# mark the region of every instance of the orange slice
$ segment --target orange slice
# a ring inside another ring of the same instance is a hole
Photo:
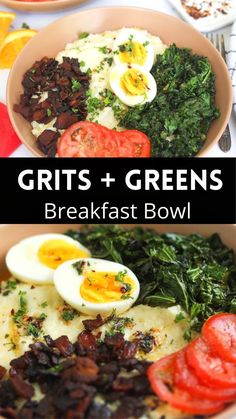
[[[0,11],[0,45],[6,36],[9,28],[16,15],[15,14],[15,13]]]
[[[26,44],[37,32],[37,31],[29,29],[22,29],[20,30],[12,31],[7,35],[0,46],[0,69],[6,69],[11,68],[16,58],[20,52]]]

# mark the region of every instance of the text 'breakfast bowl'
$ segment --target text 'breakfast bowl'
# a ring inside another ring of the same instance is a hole
[[[80,157],[155,157],[204,156],[221,137],[229,120],[232,104],[232,94],[231,83],[226,65],[218,52],[206,38],[189,25],[176,18],[154,11],[136,8],[111,7],[86,10],[54,22],[39,33],[29,42],[17,59],[10,73],[7,91],[7,100],[10,117],[16,131],[23,143],[37,156]]]

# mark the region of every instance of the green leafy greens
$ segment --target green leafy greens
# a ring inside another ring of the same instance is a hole
[[[116,226],[108,226],[104,225],[91,228],[86,226],[79,232],[71,231],[67,233],[91,250],[93,257],[102,258],[115,261],[123,264],[132,270],[137,276],[140,282],[140,294],[136,304],[146,304],[152,306],[161,306],[166,307],[178,304],[189,314],[189,328],[185,333],[185,338],[190,338],[192,330],[200,331],[202,324],[207,318],[215,313],[223,311],[236,313],[236,268],[233,251],[226,247],[217,234],[205,238],[197,234],[186,236],[175,234],[159,234],[153,231],[137,227],[129,230]],[[177,322],[182,320],[184,313],[176,318]]]
[[[157,84],[157,94],[154,100],[150,103],[135,107],[128,110],[119,123],[119,125],[127,128],[140,130],[150,137],[152,144],[152,155],[155,157],[177,157],[184,156],[188,157],[196,155],[203,145],[211,122],[220,116],[215,104],[215,77],[210,63],[207,58],[193,54],[190,49],[177,48],[175,44],[165,50],[164,55],[158,55],[157,60],[151,72],[155,79]]]

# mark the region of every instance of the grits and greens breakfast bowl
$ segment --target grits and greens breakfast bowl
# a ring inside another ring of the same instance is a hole
[[[59,20],[48,26],[33,38],[18,57],[10,74],[7,91],[8,108],[11,120],[18,135],[30,150],[37,156],[80,157],[156,157],[203,156],[221,137],[229,119],[232,102],[231,82],[225,63],[219,54],[209,41],[189,25],[176,18],[154,11],[136,8],[109,7],[83,11]]]
[[[6,225],[0,228],[0,416],[4,418],[100,418],[136,418],[165,419],[210,417],[225,419],[235,417],[236,387],[236,313],[235,290],[236,284],[235,243],[235,225],[184,225],[108,226],[93,226],[69,225]]]

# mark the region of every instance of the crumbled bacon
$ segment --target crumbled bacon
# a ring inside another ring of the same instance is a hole
[[[96,338],[92,333],[85,330],[86,331],[81,332],[78,337],[78,342],[85,350],[89,350],[91,351],[96,350],[97,345]]]
[[[124,335],[121,333],[116,333],[115,335],[111,336],[106,336],[105,339],[105,344],[109,347],[111,347],[116,350],[119,349],[123,349],[125,344],[125,342]]]
[[[86,93],[89,87],[89,83],[90,77],[80,69],[80,65],[77,59],[65,57],[63,57],[63,61],[60,65],[55,59],[45,57],[41,60],[36,62],[25,74],[22,83],[25,92],[20,96],[19,104],[14,105],[14,110],[22,115],[27,121],[31,122],[35,121],[41,124],[47,124],[51,122],[55,119],[54,127],[56,128],[56,132],[52,134],[53,130],[47,129],[37,138],[37,144],[40,150],[48,156],[54,156],[56,153],[57,140],[60,135],[59,130],[65,129],[74,123],[86,119],[87,114],[86,103]]]
[[[61,356],[67,357],[71,355],[74,351],[74,348],[72,344],[69,340],[67,336],[64,335],[60,337],[54,340],[53,340],[48,336],[45,337],[45,341],[46,341],[49,347],[53,347],[58,349],[60,353]]]
[[[130,359],[134,358],[137,352],[138,348],[138,343],[136,342],[130,342],[126,341],[124,347],[122,355],[120,355],[120,358],[123,359]]]
[[[31,399],[34,394],[34,389],[32,385],[27,383],[22,379],[20,375],[15,375],[15,376],[10,378],[10,382],[17,396],[27,399]]]
[[[82,321],[82,322],[84,326],[87,331],[91,332],[96,329],[104,325],[104,321],[101,316],[102,315],[98,314],[95,319],[91,319]]]
[[[20,357],[12,361],[8,379],[0,380],[0,414],[5,418],[28,419],[45,419],[49,417],[53,419],[61,418],[66,419],[123,419],[129,417],[138,418],[145,414],[147,407],[144,400],[153,395],[145,372],[150,363],[134,358],[139,346],[137,341],[129,342],[125,340],[123,333],[116,333],[112,335],[106,335],[103,341],[92,334],[92,330],[105,323],[100,315],[94,320],[86,321],[85,326],[88,330],[83,330],[79,335],[76,342],[72,344],[66,335],[54,340],[49,336],[45,336],[45,343],[39,341],[30,345],[30,350]],[[39,402],[32,399],[34,390],[32,384],[38,384],[43,394],[42,398]],[[22,398],[27,400],[19,406],[18,402]],[[115,408],[108,407],[115,401]],[[132,373],[129,378],[126,373]]]
[[[4,367],[0,366],[0,380],[3,378],[6,372],[6,369]]]
[[[74,114],[70,114],[70,112],[63,112],[58,116],[56,121],[54,125],[59,130],[68,128],[68,127],[77,122],[78,122],[78,117]]]
[[[45,154],[49,157],[53,157],[56,155],[57,149],[57,141],[60,136],[61,135],[57,132],[47,129],[41,133],[37,139],[37,144],[39,149]]]

